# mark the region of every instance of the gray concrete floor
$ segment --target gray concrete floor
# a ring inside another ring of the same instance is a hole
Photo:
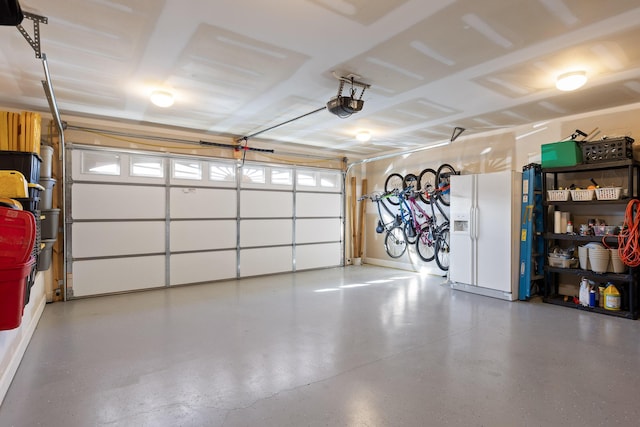
[[[536,302],[508,302],[449,289],[442,278],[370,266],[332,269],[81,300],[48,305],[0,411],[0,426],[436,426],[550,426],[639,425],[640,323]]]

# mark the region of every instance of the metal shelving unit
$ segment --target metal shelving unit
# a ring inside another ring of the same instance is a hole
[[[567,210],[575,214],[580,214],[586,212],[599,212],[603,215],[619,215],[624,212],[629,201],[639,198],[640,164],[632,159],[578,165],[570,167],[542,168],[543,180],[544,205],[547,210],[545,217],[544,235],[546,252],[545,261],[545,280],[543,301],[551,304],[580,309],[586,311],[632,319],[638,319],[639,294],[638,290],[639,268],[628,268],[627,273],[599,273],[579,268],[562,268],[549,266],[547,260],[550,248],[555,245],[578,245],[593,242],[603,242],[610,246],[617,246],[618,241],[617,236],[601,236],[553,233],[550,217],[555,210]],[[571,179],[580,178],[584,179],[598,171],[602,172],[617,171],[622,175],[626,173],[626,182],[629,197],[618,200],[564,201],[546,201],[548,185],[555,190],[561,183],[567,187]],[[559,293],[560,277],[577,282],[583,277],[601,283],[612,282],[620,290],[622,297],[621,311],[608,310],[601,307],[586,307]]]

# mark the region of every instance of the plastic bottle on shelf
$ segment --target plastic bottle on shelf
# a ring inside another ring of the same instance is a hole
[[[601,308],[605,307],[604,306],[604,294],[605,286],[601,284],[600,284],[598,288],[598,306]]]
[[[567,224],[567,228],[566,230],[567,234],[572,234],[573,232],[573,225],[571,221],[568,221]]]
[[[606,287],[604,291],[604,309],[612,311],[619,311],[621,304],[621,296],[617,288],[613,284],[609,282]]]
[[[580,284],[579,291],[579,303],[583,306],[589,306],[589,290],[590,292],[589,282],[587,278],[583,277]]]

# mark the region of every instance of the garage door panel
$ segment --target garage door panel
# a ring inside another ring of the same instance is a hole
[[[335,194],[301,193],[298,192],[296,202],[296,217],[340,217],[342,209],[341,194]]]
[[[149,257],[138,257],[92,260],[81,260],[73,262],[73,292],[75,297],[113,293],[119,292],[162,287],[165,285],[165,256],[151,256]]]
[[[74,178],[71,182],[70,204],[66,219],[70,226],[70,287],[74,292],[71,298],[169,286],[231,279],[264,275],[341,265],[344,207],[340,171],[256,164],[243,170],[262,171],[262,175],[245,172],[240,180],[234,175],[240,171],[228,160],[219,160],[197,156],[139,152],[75,145],[72,150],[70,172]]]
[[[335,218],[324,218],[322,219],[298,219],[296,222],[296,243],[330,242],[339,241],[341,240],[341,219]]]
[[[120,185],[89,184],[78,183],[72,186],[72,211],[74,219],[157,219],[165,217],[165,191],[163,187]]]
[[[161,253],[165,251],[165,242],[164,233],[165,225],[164,221],[144,222],[91,222],[85,223],[77,222],[72,225],[72,251],[74,257],[93,257]]]
[[[241,247],[292,244],[292,220],[273,220],[245,220],[241,221],[240,231],[241,241]]]
[[[170,264],[170,285],[176,285],[211,281],[236,278],[236,251],[215,251],[211,252],[180,254],[172,254]]]
[[[171,188],[170,193],[170,215],[172,219],[181,218],[235,218],[237,210],[236,205],[236,189],[182,188]]]
[[[296,269],[301,270],[326,267],[332,267],[341,265],[341,245],[338,243],[328,243],[326,244],[296,246]]]
[[[241,213],[241,218],[272,217],[293,217],[293,192],[263,191],[243,190],[240,197]]]
[[[170,225],[170,246],[172,252],[203,250],[234,248],[236,247],[236,237],[237,233],[235,220],[215,220],[205,221],[172,221]]]
[[[241,250],[240,255],[240,274],[244,277],[284,272],[292,271],[292,247],[275,247],[267,249],[249,249]]]

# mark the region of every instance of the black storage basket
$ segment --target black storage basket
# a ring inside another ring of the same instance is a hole
[[[632,146],[635,139],[626,136],[624,137],[603,139],[598,141],[594,141],[582,142],[583,161],[586,163],[594,163],[627,159],[633,159],[633,150]]]
[[[0,169],[5,170],[15,170],[23,174],[28,183],[38,183],[39,179],[41,161],[42,161],[38,154],[34,153],[17,151],[0,151]]]
[[[14,198],[14,200],[16,200],[22,204],[23,210],[31,212],[35,214],[36,211],[39,211],[39,201],[40,201],[39,197],[30,197],[28,198]]]

